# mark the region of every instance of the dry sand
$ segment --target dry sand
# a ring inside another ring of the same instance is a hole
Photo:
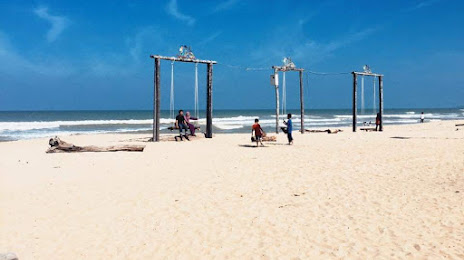
[[[48,141],[44,139],[0,143],[0,253],[13,252],[21,259],[170,259],[174,258],[189,259],[229,258],[238,259],[319,259],[342,258],[352,259],[437,258],[464,259],[464,126],[457,132],[454,120],[417,125],[401,126],[386,126],[384,132],[354,133],[347,131],[335,135],[294,133],[295,145],[287,146],[285,135],[279,134],[277,142],[262,148],[250,148],[249,134],[216,135],[214,139],[202,139],[190,142],[145,143],[147,147],[144,153],[108,153],[45,154]],[[81,135],[62,138],[66,141],[81,145],[89,144],[114,145],[141,136],[131,135]]]

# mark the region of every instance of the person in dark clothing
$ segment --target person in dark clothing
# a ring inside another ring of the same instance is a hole
[[[378,131],[380,124],[380,113],[377,113],[376,118],[376,131]]]
[[[187,129],[188,129],[187,125],[183,112],[183,110],[179,110],[179,114],[176,117],[176,123],[175,121],[176,126],[179,130],[181,141],[182,139],[182,130],[185,130],[185,134],[184,135],[187,140],[189,140],[187,136]]]
[[[289,145],[291,145],[293,144],[292,129],[293,128],[292,121],[291,116],[292,118],[292,114],[288,114],[287,117],[287,121],[284,120],[284,123],[287,127],[287,134]]]

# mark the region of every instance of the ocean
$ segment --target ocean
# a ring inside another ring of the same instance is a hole
[[[7,141],[75,134],[108,133],[151,133],[153,111],[139,111],[129,110],[127,111],[0,111],[0,141]],[[232,133],[251,132],[251,126],[256,118],[260,118],[260,123],[265,131],[272,132],[275,128],[275,110],[213,110],[213,133]],[[419,122],[420,114],[423,110],[427,121],[453,120],[464,119],[464,109],[384,109],[384,124],[414,124]],[[305,110],[305,128],[322,129],[351,126],[351,109],[329,109],[325,110]],[[169,111],[161,111],[161,133],[170,133],[167,129],[175,121],[169,117]],[[358,113],[358,122],[360,126],[365,122],[375,122],[375,114],[372,110]],[[299,129],[300,121],[299,110],[286,110],[294,115],[293,120],[295,130]],[[200,111],[200,118],[198,122],[203,131],[205,123],[205,111]],[[285,118],[282,116],[281,121]]]

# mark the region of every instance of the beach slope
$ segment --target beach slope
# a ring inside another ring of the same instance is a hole
[[[39,139],[0,143],[0,253],[13,252],[21,259],[91,259],[239,258],[327,259],[344,257],[365,259],[412,258],[464,258],[464,127],[456,131],[455,121],[443,121],[417,125],[385,126],[385,132],[357,132],[294,134],[295,142],[293,146],[286,145],[286,135],[280,134],[276,143],[268,143],[264,148],[252,148],[249,134],[222,134],[210,139],[201,139],[189,142],[167,142],[153,143],[141,142],[140,135],[88,135],[62,136],[63,140],[79,145],[145,144],[145,152],[45,154],[49,140]]]

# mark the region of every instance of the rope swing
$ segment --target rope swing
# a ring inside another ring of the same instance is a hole
[[[195,63],[195,82],[194,99],[194,116],[197,118],[199,118],[199,110],[198,93],[198,63]]]
[[[284,70],[283,74],[282,91],[282,110],[281,114],[284,115],[286,114],[286,73]]]
[[[376,77],[374,77],[373,82],[373,113],[376,114]]]
[[[364,76],[362,76],[361,81],[361,113],[364,114],[365,103],[364,100]]]
[[[174,119],[175,114],[174,109],[175,106],[174,101],[174,61],[172,61],[171,64],[171,80],[170,97],[170,118]]]

